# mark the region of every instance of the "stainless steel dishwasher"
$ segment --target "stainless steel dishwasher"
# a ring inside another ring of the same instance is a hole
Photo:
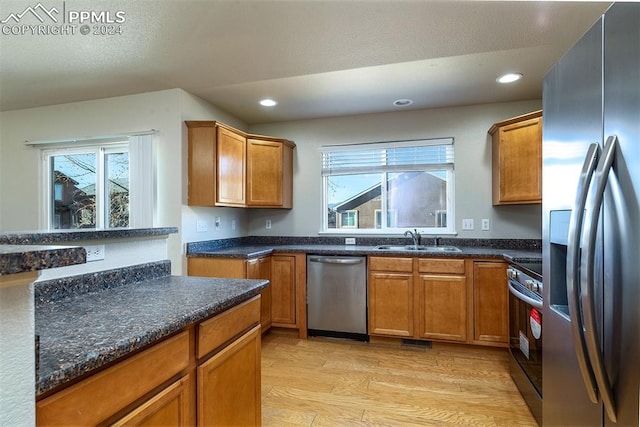
[[[317,335],[350,338],[368,341],[367,330],[367,310],[366,257],[354,257],[307,255],[307,311],[308,331],[309,335]]]

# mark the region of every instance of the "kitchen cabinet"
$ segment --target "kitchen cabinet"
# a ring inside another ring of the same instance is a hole
[[[542,111],[536,111],[528,114],[516,117],[494,124],[488,131],[492,138],[492,155],[493,205],[520,204],[540,204],[542,199]]]
[[[369,257],[368,304],[368,326],[369,334],[410,338],[414,336],[414,317],[413,260],[409,258],[385,257]]]
[[[192,257],[187,258],[188,275],[193,276],[236,278],[262,278],[270,280],[270,286],[263,290],[261,294],[265,299],[262,309],[262,317],[265,321],[268,315],[270,325],[274,327],[297,329],[301,338],[306,338],[307,334],[306,317],[306,254],[302,253],[289,254],[281,253],[248,260],[238,258]],[[269,329],[263,325],[263,331]]]
[[[36,402],[36,422],[37,426],[60,425],[133,425],[146,426],[169,425],[175,426],[212,425],[261,425],[260,377],[260,297],[257,296],[163,340],[147,349],[126,358],[74,384]]]
[[[260,316],[259,298],[255,298],[200,324],[197,344],[199,357],[214,349],[214,354],[199,361],[197,369],[197,400],[198,426],[227,426],[232,425],[255,426],[261,425],[261,410],[260,327],[258,323]],[[243,334],[217,352],[219,345],[239,334]]]
[[[248,134],[219,122],[211,121],[185,121],[188,131],[188,204],[199,206],[219,206],[261,208],[293,208],[293,151],[296,144],[285,139],[259,135]]]
[[[274,325],[281,326],[288,326],[296,324],[296,297],[295,274],[296,265],[294,256],[278,255],[273,255],[272,260],[272,321]]]
[[[247,260],[238,258],[220,258],[198,257],[191,257],[187,259],[188,275],[193,276],[209,277],[232,278],[263,279],[271,281],[271,256],[263,256]],[[270,329],[272,322],[271,307],[272,295],[272,283],[261,290],[261,316],[260,321],[263,333]]]
[[[488,261],[475,261],[473,267],[474,285],[473,289],[474,333],[474,340],[483,343],[507,344],[509,335],[508,326],[508,294],[506,274],[507,263]]]
[[[465,342],[467,338],[467,280],[465,274],[465,261],[461,259],[418,259],[418,280],[417,301],[419,305],[417,318],[418,322],[417,337],[427,339]]]
[[[246,205],[246,198],[245,194],[246,188],[246,137],[238,131],[217,125],[216,130],[217,137],[216,152],[216,206],[220,206],[241,207]]]

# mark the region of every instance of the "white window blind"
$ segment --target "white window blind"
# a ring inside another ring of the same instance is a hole
[[[321,147],[322,159],[322,176],[348,174],[439,169],[453,169],[454,161],[453,139],[448,137],[443,139],[434,139],[394,142],[325,146]]]

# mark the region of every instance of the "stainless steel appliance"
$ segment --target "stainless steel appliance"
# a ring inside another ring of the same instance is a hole
[[[544,285],[543,334],[543,424],[547,426],[568,425],[591,426],[638,426],[640,392],[640,182],[640,3],[614,3],[572,49],[553,67],[544,79],[543,94],[543,278]]]
[[[367,341],[367,330],[366,257],[351,257],[307,255],[307,318],[308,334],[313,335],[318,335],[353,338]]]
[[[529,262],[527,263],[511,263],[507,271],[509,295],[509,331],[510,373],[519,390],[527,403],[538,424],[542,424],[542,318],[543,300],[542,296],[543,286],[541,281],[542,267],[542,262]]]

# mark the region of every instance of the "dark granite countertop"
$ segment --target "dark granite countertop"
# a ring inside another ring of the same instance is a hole
[[[243,258],[249,259],[274,253],[303,253],[324,255],[357,256],[377,255],[386,256],[436,257],[451,257],[455,258],[466,257],[487,258],[506,259],[510,261],[526,261],[541,260],[541,250],[533,249],[507,248],[475,247],[457,246],[461,252],[434,252],[405,250],[407,251],[377,249],[377,246],[350,245],[309,245],[270,245],[266,246],[254,245],[243,245],[210,249],[202,248],[188,253],[187,257],[210,257]]]
[[[221,279],[173,276],[168,275],[94,291],[50,299],[36,298],[35,328],[40,347],[37,375],[36,394],[41,395],[130,353],[153,344],[159,340],[227,309],[258,294],[268,281],[260,280]]]
[[[145,237],[160,236],[178,233],[177,227],[157,227],[155,228],[125,228],[103,229],[85,229],[63,230],[20,231],[4,233],[0,233],[0,244],[23,245],[33,245],[37,244],[41,245],[54,244],[62,242],[67,242],[110,239],[137,238]]]
[[[66,266],[78,264],[82,264],[86,262],[86,252],[84,248],[80,247],[44,246],[18,245],[4,245],[0,244],[0,275],[6,275]]]

